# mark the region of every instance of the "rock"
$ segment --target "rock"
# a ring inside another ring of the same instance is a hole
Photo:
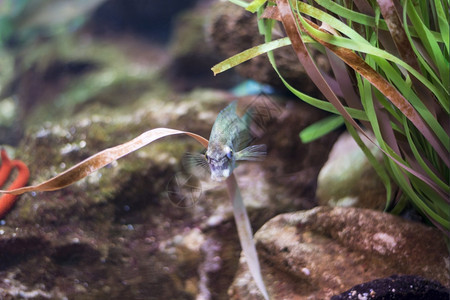
[[[215,48],[227,58],[239,53],[250,48],[264,43],[264,37],[258,32],[257,16],[236,5],[229,2],[216,2],[211,9],[211,17],[206,29],[210,40]],[[317,90],[315,86],[306,74],[292,47],[284,47],[274,51],[275,58],[278,68],[285,79],[294,87],[309,95]],[[240,65],[235,68],[240,75],[246,78],[251,78],[259,82],[269,84],[284,90],[285,87],[272,67],[266,55],[260,55]],[[315,59],[323,72],[330,72],[330,67],[328,61],[320,52],[310,47],[311,54]],[[274,33],[273,39],[284,37],[278,33],[284,30],[282,28]]]
[[[408,299],[423,300],[431,299],[436,300],[448,300],[450,297],[449,289],[447,289],[437,282],[425,279],[418,276],[409,275],[397,276],[399,275],[394,275],[388,278],[378,279],[358,285],[339,295],[331,297],[331,300],[342,300],[361,299],[361,298],[378,300],[387,299],[410,300]]]
[[[343,133],[333,147],[326,163],[322,168],[318,177],[317,198],[320,205],[367,208],[379,210],[383,210],[386,202],[386,191],[384,186],[374,169],[364,154],[349,133]],[[375,157],[382,163],[382,153],[375,145],[362,138]]]
[[[446,286],[450,286],[449,267],[449,256],[443,235],[439,230],[417,223],[411,222],[389,214],[366,209],[334,207],[318,207],[311,210],[279,215],[268,222],[256,233],[255,238],[262,267],[262,272],[270,295],[275,299],[325,299],[340,293],[360,283],[396,274],[414,274],[430,280],[435,280]],[[245,266],[242,263],[230,289],[232,299],[262,299],[257,291]]]

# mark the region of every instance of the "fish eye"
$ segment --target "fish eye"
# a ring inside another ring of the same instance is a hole
[[[230,161],[233,155],[233,151],[230,149],[226,154],[227,157]]]

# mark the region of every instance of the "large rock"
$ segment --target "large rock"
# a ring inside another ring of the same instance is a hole
[[[262,267],[262,272],[270,295],[275,299],[327,299],[348,289],[357,284],[396,274],[412,274],[440,282],[446,287],[450,287],[449,266],[449,256],[443,235],[439,230],[385,213],[365,209],[334,207],[318,207],[311,210],[280,215],[269,221],[256,233],[255,237]],[[242,264],[230,290],[233,299],[263,299],[255,287],[244,264]]]

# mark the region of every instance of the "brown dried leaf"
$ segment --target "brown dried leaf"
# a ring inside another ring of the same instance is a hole
[[[148,131],[135,138],[132,140],[120,145],[106,149],[88,158],[60,174],[42,183],[32,186],[28,186],[8,191],[0,190],[0,193],[8,193],[17,195],[34,191],[52,191],[60,189],[78,181],[97,170],[126,155],[137,150],[158,139],[168,136],[178,134],[185,134],[190,136],[195,139],[205,147],[208,147],[208,140],[194,133],[188,132],[165,128],[157,128]]]
[[[270,6],[266,7],[261,15],[261,18],[272,19],[276,20],[281,22],[282,21],[278,8],[274,6]]]

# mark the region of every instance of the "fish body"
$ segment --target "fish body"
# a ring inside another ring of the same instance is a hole
[[[236,167],[237,161],[248,160],[252,161],[259,160],[265,155],[266,151],[265,145],[258,145],[248,146],[252,139],[249,128],[251,121],[251,112],[248,110],[241,118],[236,114],[237,104],[235,100],[219,113],[214,124],[210,135],[208,148],[205,154],[205,158],[210,169],[211,179],[217,181],[222,181],[230,176],[233,171]]]

